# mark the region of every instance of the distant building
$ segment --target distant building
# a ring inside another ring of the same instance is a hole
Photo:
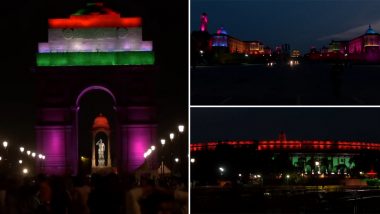
[[[349,55],[350,53],[352,59],[355,59],[369,61],[380,61],[380,47],[379,49],[380,41],[380,34],[376,33],[372,28],[370,24],[369,27],[365,34],[362,35],[349,41]]]
[[[349,43],[349,41],[338,41],[332,40],[330,44],[329,45],[328,49],[328,53],[334,53],[347,54],[349,51],[349,47],[348,49]]]
[[[203,32],[207,32],[208,30],[208,17],[206,13],[202,13],[200,23],[200,31]]]
[[[370,24],[367,30],[363,35],[347,41],[342,41],[332,40],[328,46],[321,49],[320,53],[312,52],[309,53],[310,59],[315,60],[330,60],[341,59],[354,61],[359,62],[380,62],[380,34],[376,33],[372,28]]]
[[[291,57],[300,57],[301,56],[301,52],[298,50],[292,50],[291,55]]]
[[[231,36],[227,34],[227,31],[222,27],[220,27],[215,34],[212,35],[212,39],[211,46],[214,48],[226,48],[226,49],[229,53],[250,54],[252,55],[257,54],[264,54],[264,45],[262,42],[258,41],[243,41],[237,38]]]

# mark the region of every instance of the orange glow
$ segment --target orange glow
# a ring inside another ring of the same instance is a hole
[[[48,21],[50,28],[87,28],[108,27],[122,27],[126,28],[135,27],[141,27],[142,23],[142,19],[140,17],[122,18],[118,15],[110,14],[104,15],[100,15],[96,14],[94,15],[83,15],[79,16],[73,15],[69,17],[71,18],[66,19],[62,19],[58,18],[54,19],[49,19]]]

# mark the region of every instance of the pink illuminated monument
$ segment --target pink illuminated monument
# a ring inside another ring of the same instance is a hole
[[[205,32],[209,31],[208,30],[208,17],[206,13],[202,13],[200,22],[200,31]]]
[[[34,72],[37,88],[38,109],[36,119],[36,140],[37,150],[46,155],[45,164],[37,168],[38,172],[49,174],[77,174],[82,160],[95,161],[95,166],[116,168],[118,172],[132,172],[144,162],[143,154],[156,140],[156,120],[154,91],[155,85],[154,77],[158,69],[154,64],[154,53],[152,49],[152,41],[142,41],[142,23],[140,17],[124,18],[118,13],[106,7],[100,3],[89,3],[87,7],[73,14],[69,18],[55,19],[50,19],[48,41],[39,43],[36,66]],[[84,107],[85,97],[91,95],[97,96],[99,93],[110,99],[109,103],[98,101],[99,105],[105,106],[113,111],[107,115],[91,114]],[[80,115],[86,115],[91,121],[87,130],[81,129],[79,124],[86,124]],[[95,158],[90,156],[84,157],[79,148],[86,148],[90,154],[95,154]],[[81,135],[92,137],[94,141],[81,140]],[[109,120],[109,115],[114,115],[114,120]]]

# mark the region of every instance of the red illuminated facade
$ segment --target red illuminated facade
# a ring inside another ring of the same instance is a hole
[[[229,145],[234,148],[257,147],[257,150],[262,151],[268,150],[287,151],[303,151],[322,152],[331,150],[332,151],[352,151],[371,150],[380,151],[380,143],[367,142],[351,141],[332,141],[310,140],[269,140],[253,141],[247,140],[245,141],[224,141],[200,143],[195,143],[190,145],[191,152],[204,151],[211,151],[215,150],[218,145]]]
[[[122,27],[126,28],[135,27],[141,27],[142,23],[142,19],[139,17],[134,17],[122,18],[119,13],[117,13],[107,8],[103,8],[103,3],[94,3],[97,7],[103,9],[98,11],[91,11],[90,14],[83,15],[81,11],[72,15],[68,18],[55,18],[47,20],[50,28],[95,28],[116,27]],[[88,11],[83,11],[83,13],[86,12]]]

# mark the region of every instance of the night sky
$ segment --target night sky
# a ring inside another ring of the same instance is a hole
[[[289,43],[292,49],[298,49],[305,53],[312,45],[320,49],[323,45],[327,45],[333,39],[351,39],[361,35],[367,30],[369,24],[371,24],[375,31],[380,32],[380,1],[376,0],[192,0],[191,9],[191,30],[199,30],[200,14],[204,12],[208,13],[209,21],[209,32],[215,33],[218,27],[223,26],[230,35],[245,40],[259,40],[273,48],[277,44]]]
[[[380,142],[380,108],[216,108],[212,109],[198,108],[191,110],[191,143],[217,140],[276,140],[281,131],[285,132],[288,140],[338,140],[369,141]]]
[[[2,42],[0,61],[1,65],[0,92],[0,141],[8,140],[10,144],[23,145],[34,147],[35,141],[34,133],[35,115],[37,109],[35,84],[30,68],[35,65],[35,55],[38,43],[47,41],[48,28],[47,23],[48,18],[64,18],[84,7],[88,1],[84,0],[56,0],[52,1],[46,0],[37,1],[31,0],[15,0],[2,5],[2,10],[0,14],[1,31],[0,38]],[[160,70],[156,93],[158,114],[158,125],[159,137],[167,134],[176,128],[179,123],[187,124],[187,97],[188,53],[188,6],[186,1],[170,2],[139,0],[105,0],[107,6],[119,12],[124,16],[141,16],[143,20],[143,40],[153,40],[156,57],[156,62]],[[172,53],[175,48],[175,54]]]

